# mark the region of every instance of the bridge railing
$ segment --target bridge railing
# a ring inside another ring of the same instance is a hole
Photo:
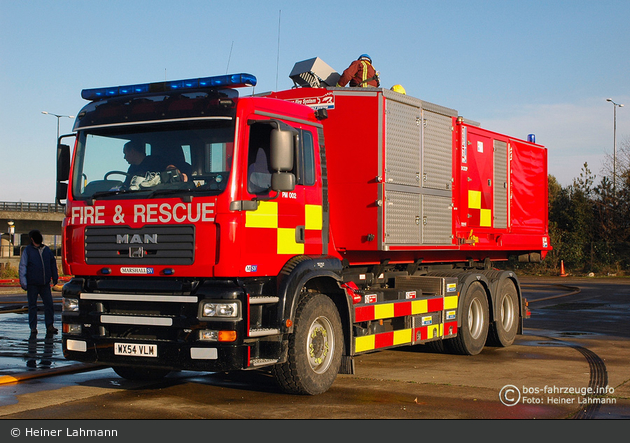
[[[32,212],[62,213],[63,213],[65,209],[64,206],[53,203],[20,202],[0,202],[0,211]]]

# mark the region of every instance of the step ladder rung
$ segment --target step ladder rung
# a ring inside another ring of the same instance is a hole
[[[279,301],[279,297],[275,296],[250,296],[249,301],[250,305],[267,304],[271,304],[276,303]]]
[[[258,337],[276,335],[280,333],[280,330],[276,328],[251,328],[248,335],[250,337]]]

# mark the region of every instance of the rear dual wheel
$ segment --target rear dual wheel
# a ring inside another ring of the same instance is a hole
[[[479,282],[473,282],[466,290],[463,294],[459,309],[461,310],[461,323],[456,337],[445,341],[445,347],[450,351],[458,354],[469,355],[475,355],[480,353],[484,348],[488,334],[489,324],[489,311],[487,295],[483,285]]]
[[[511,345],[514,341],[518,330],[519,322],[519,300],[516,286],[512,280],[506,278],[500,285],[495,308],[496,312],[496,320],[492,326],[489,338],[490,343],[499,346],[506,347]]]

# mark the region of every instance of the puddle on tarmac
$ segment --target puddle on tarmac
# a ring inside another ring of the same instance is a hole
[[[18,370],[26,370],[47,369],[70,364],[63,356],[61,338],[60,334],[48,336],[42,331],[33,339],[29,339],[30,331],[28,324],[28,315],[24,313],[2,313],[0,317],[0,375],[14,372]],[[38,327],[43,330],[43,314],[38,317]],[[55,325],[60,325],[60,313],[55,312]]]

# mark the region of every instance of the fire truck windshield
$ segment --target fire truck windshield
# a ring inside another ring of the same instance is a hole
[[[234,124],[231,117],[212,117],[199,121],[160,123],[156,122],[125,126],[114,125],[100,128],[87,128],[80,131],[74,160],[72,194],[75,199],[118,198],[146,198],[151,195],[186,193],[209,195],[221,193],[226,187],[230,172],[233,152]]]

